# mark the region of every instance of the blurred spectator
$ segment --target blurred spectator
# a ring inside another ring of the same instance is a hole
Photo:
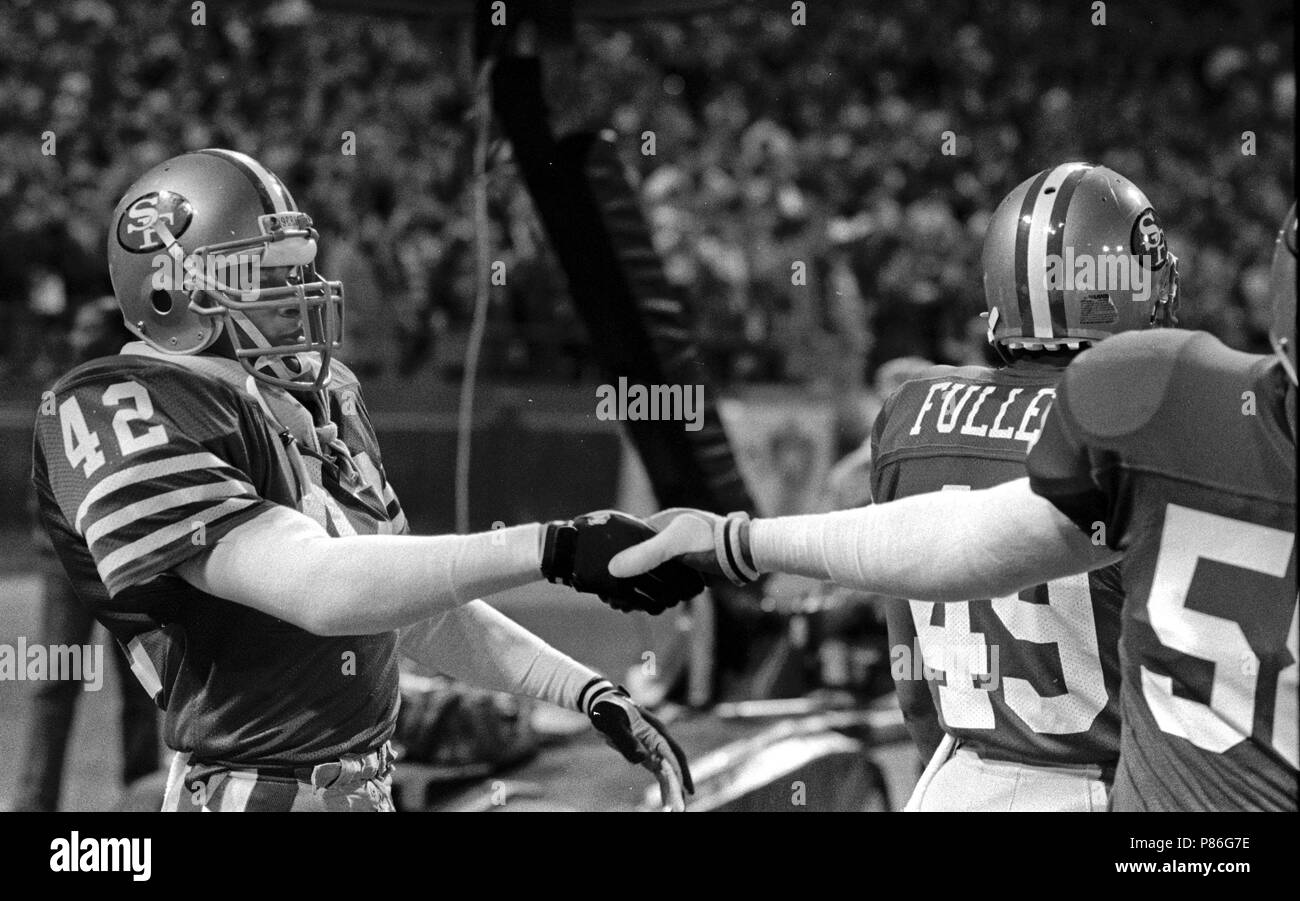
[[[579,22],[572,109],[562,110],[563,121],[610,123],[643,187],[643,199],[672,284],[691,301],[706,358],[722,380],[826,381],[828,359],[858,367],[857,384],[890,358],[915,354],[959,364],[973,355],[968,324],[981,307],[978,256],[986,218],[998,199],[1029,174],[1055,162],[1082,158],[1112,166],[1142,185],[1156,204],[1184,267],[1185,326],[1210,328],[1234,348],[1266,350],[1265,330],[1240,273],[1266,260],[1274,228],[1292,199],[1294,100],[1292,7],[1283,3],[1188,4],[1153,0],[1138,13],[1112,4],[1107,25],[1093,26],[1088,6],[1058,16],[1027,0],[988,0],[973,23],[965,6],[906,0],[879,6],[827,0],[803,27],[791,27],[788,4],[759,0],[708,16],[611,24]],[[470,23],[453,15],[420,22],[319,11],[302,0],[226,4],[202,26],[191,25],[189,4],[160,9],[144,0],[81,0],[60,4],[13,0],[0,8],[0,155],[0,368],[28,374],[50,368],[29,337],[69,321],[54,310],[50,271],[63,280],[68,308],[104,291],[102,256],[108,213],[133,176],[176,152],[216,143],[252,153],[284,176],[323,232],[322,258],[334,278],[346,272],[353,311],[346,355],[371,373],[454,375],[439,347],[460,347],[471,317],[472,292]],[[512,272],[508,291],[497,291],[484,363],[487,375],[571,380],[582,335],[507,153],[495,153],[489,187],[494,253]],[[654,155],[640,152],[646,130],[657,136]],[[845,303],[846,267],[860,295]],[[58,141],[53,156],[40,151],[46,131]],[[795,263],[806,266],[806,284],[791,280]],[[341,152],[350,133],[356,154]]]

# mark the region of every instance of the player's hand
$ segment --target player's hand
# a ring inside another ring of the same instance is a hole
[[[733,513],[725,517],[703,510],[687,508],[672,508],[649,517],[648,524],[658,533],[645,541],[616,555],[610,562],[610,573],[616,577],[627,578],[649,571],[670,561],[677,561],[705,573],[724,576],[737,585],[754,581],[759,574],[753,563],[748,544],[749,517],[743,513]]]
[[[657,614],[700,593],[705,586],[700,574],[681,562],[672,561],[645,569],[625,578],[615,577],[609,570],[610,560],[615,554],[653,537],[656,532],[646,521],[617,511],[601,511],[586,514],[568,522],[547,523],[542,560],[542,573],[551,582],[560,581],[581,592],[596,594],[609,605],[624,612],[636,610]]]
[[[685,793],[694,793],[694,787],[685,753],[658,719],[631,701],[626,691],[605,679],[594,687],[591,700],[587,702],[587,713],[593,725],[602,735],[607,743],[629,761],[643,766],[654,774],[659,784],[662,805],[666,810],[681,811],[685,810]]]

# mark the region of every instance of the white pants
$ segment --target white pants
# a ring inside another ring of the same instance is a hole
[[[973,750],[957,747],[951,737],[946,737],[919,782],[904,810],[911,811],[966,811],[970,812],[1015,811],[1105,812],[1110,789],[1097,766],[1035,766],[982,759]]]

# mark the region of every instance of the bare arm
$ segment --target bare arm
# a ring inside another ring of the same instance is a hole
[[[257,609],[319,635],[373,634],[406,626],[486,596],[540,579],[541,525],[533,524],[478,534],[423,537],[378,535],[331,537],[313,519],[286,507],[274,507],[228,533],[210,550],[176,567],[179,575],[192,585],[212,595]]]
[[[969,492],[937,492],[852,510],[826,514],[754,520],[751,531],[751,548],[758,570],[795,573],[892,596],[942,602],[1009,595],[1031,586],[1112,563],[1123,555],[1104,546],[1098,546],[1051,503],[1031,490],[1027,477],[989,489]]]

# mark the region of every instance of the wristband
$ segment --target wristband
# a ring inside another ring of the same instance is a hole
[[[551,584],[561,580],[565,585],[572,586],[572,578],[575,564],[577,529],[571,521],[553,521],[546,524],[541,563],[542,574]]]
[[[597,699],[612,690],[616,690],[616,686],[606,677],[597,676],[588,681],[578,694],[577,708],[589,717],[591,707]]]
[[[751,583],[759,578],[760,573],[755,566],[749,543],[750,518],[746,512],[732,512],[726,518],[718,517],[714,526],[715,554],[722,573],[735,585],[741,586]]]

